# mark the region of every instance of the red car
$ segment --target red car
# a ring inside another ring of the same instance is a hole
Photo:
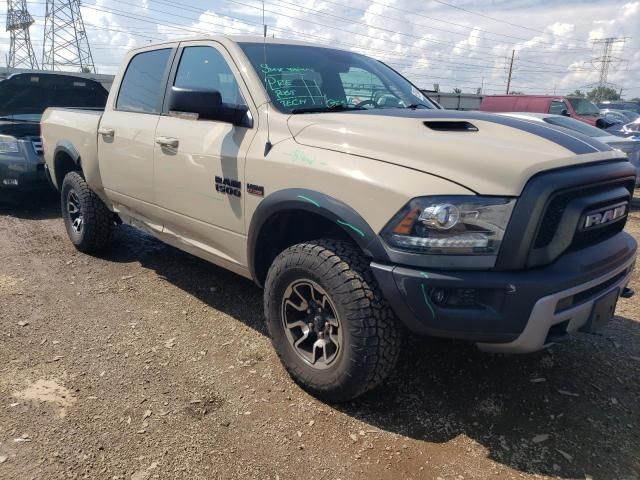
[[[599,108],[592,102],[585,98],[575,97],[549,96],[543,95],[497,95],[484,97],[479,110],[493,112],[530,112],[555,114],[568,116],[573,118],[595,126],[597,121],[600,117]]]

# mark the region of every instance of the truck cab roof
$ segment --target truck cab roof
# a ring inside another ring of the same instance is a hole
[[[336,48],[329,45],[321,45],[302,41],[278,38],[266,37],[255,35],[200,35],[196,36],[189,36],[158,42],[148,44],[132,49],[132,51],[145,50],[156,47],[161,47],[168,44],[172,44],[184,42],[209,41],[216,41],[225,45],[243,43],[258,43],[307,46],[319,48]]]

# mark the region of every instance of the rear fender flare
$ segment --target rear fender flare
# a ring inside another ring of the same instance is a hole
[[[62,140],[56,144],[53,155],[53,172],[50,172],[51,179],[56,185],[59,190],[61,187],[61,179],[58,178],[58,174],[57,169],[58,168],[57,161],[59,154],[63,153],[71,159],[78,169],[81,169],[81,159],[79,153],[70,141]]]

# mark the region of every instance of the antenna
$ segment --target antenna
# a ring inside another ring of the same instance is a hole
[[[78,70],[84,72],[96,72],[95,66],[85,29],[80,7],[80,0],[46,0],[46,10],[42,67],[46,70]]]
[[[6,31],[10,32],[10,46],[9,53],[7,57],[7,67],[14,68],[21,66],[32,69],[38,69],[38,65],[35,53],[30,39],[29,28],[34,23],[34,19],[29,13],[27,9],[26,0],[8,0],[8,5],[6,21]]]
[[[269,109],[271,101],[267,91],[266,115],[267,133],[267,140],[265,145],[264,156],[266,157],[272,148],[272,144],[270,140],[270,109]],[[264,0],[262,0],[262,9],[263,31],[263,56],[264,66],[267,67],[268,66],[267,59],[266,44],[267,30],[267,26],[265,20],[265,9]],[[265,70],[264,73],[265,77],[264,79],[265,91],[267,88],[267,75]]]

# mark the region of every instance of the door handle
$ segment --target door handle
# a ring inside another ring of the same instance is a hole
[[[159,145],[167,147],[176,148],[177,148],[179,144],[179,140],[175,138],[171,137],[161,136],[157,136],[155,140],[155,142]]]
[[[110,137],[114,136],[115,132],[116,131],[112,128],[104,127],[100,127],[98,130],[98,134],[105,136],[110,136]]]

